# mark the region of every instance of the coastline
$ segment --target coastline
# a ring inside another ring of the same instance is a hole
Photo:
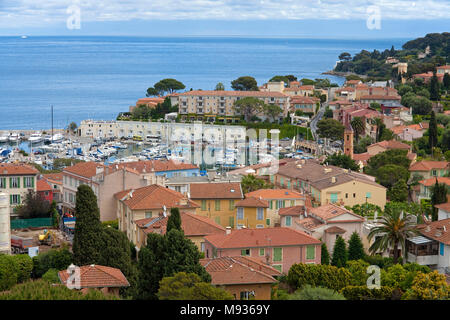
[[[367,75],[355,74],[357,73],[349,72],[339,72],[332,70],[330,70],[328,71],[320,73],[326,75],[331,75],[339,77],[343,77],[344,78],[351,75],[354,75],[364,79],[368,77]]]

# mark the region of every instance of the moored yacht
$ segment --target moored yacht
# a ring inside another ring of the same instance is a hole
[[[29,142],[33,143],[37,143],[42,142],[44,138],[43,138],[42,134],[37,132],[38,133],[35,133],[31,134],[31,135],[28,140]]]

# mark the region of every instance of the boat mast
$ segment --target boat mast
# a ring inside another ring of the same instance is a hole
[[[52,133],[51,143],[53,143],[54,134],[53,129],[53,105],[51,105],[51,133],[52,131],[51,135]]]

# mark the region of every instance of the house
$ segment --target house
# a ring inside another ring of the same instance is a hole
[[[142,243],[144,239],[140,239],[140,234],[138,231],[136,223],[138,220],[159,217],[161,212],[170,212],[170,208],[178,208],[184,212],[194,213],[199,206],[194,202],[188,199],[185,195],[161,186],[155,184],[148,186],[135,189],[127,189],[114,194],[116,202],[116,217],[118,220],[119,229],[127,234],[128,238],[135,243]]]
[[[262,258],[269,265],[281,272],[287,274],[292,265],[298,263],[307,263],[320,264],[321,260],[321,242],[303,232],[289,228],[277,227],[275,228],[249,229],[235,229],[227,228],[226,235],[217,234],[206,236],[205,241],[206,258],[228,257],[239,256],[248,256],[252,258]]]
[[[201,259],[200,263],[211,276],[211,284],[215,286],[220,287],[227,291],[234,296],[234,300],[247,300],[251,299],[264,300],[270,300],[273,285],[278,282],[275,277],[281,276],[281,272],[270,266],[265,264],[259,259],[246,256],[236,256],[234,257],[223,257],[211,259]]]
[[[313,115],[317,114],[316,113],[317,106],[320,106],[320,99],[316,98],[317,97],[301,96],[292,96],[290,99],[290,105],[291,111],[295,113],[295,111],[300,111],[304,113],[309,113]]]
[[[429,179],[435,177],[444,177],[449,173],[450,169],[450,163],[446,161],[420,161],[414,163],[410,165],[409,171],[414,175],[421,176],[423,180]]]
[[[35,168],[26,164],[22,164],[0,163],[0,192],[9,194],[10,214],[12,216],[18,216],[15,212],[17,206],[22,204],[29,190],[36,192],[37,190],[37,180],[39,173]]]
[[[356,89],[353,87],[342,87],[335,90],[335,94],[334,98],[338,100],[342,99],[343,100],[354,101],[356,98]]]
[[[442,274],[450,275],[450,219],[448,218],[432,222],[427,222],[419,226],[420,235],[407,239],[406,242],[407,262],[417,263],[421,265],[426,265]]]
[[[214,220],[216,223],[225,227],[235,225],[235,203],[244,198],[240,183],[226,182],[228,183],[199,183],[190,185],[190,199],[201,205],[197,209],[196,214],[207,217]]]
[[[313,96],[315,89],[314,85],[297,85],[294,83],[290,83],[289,87],[284,89],[283,93],[289,96],[302,96],[306,97]]]
[[[407,144],[394,140],[388,140],[390,141],[385,140],[368,146],[367,148],[367,152],[372,156],[376,155],[379,153],[384,152],[388,150],[395,149],[407,150],[409,154],[410,152],[411,154],[411,146]]]
[[[357,215],[343,207],[332,204],[327,204],[314,208],[307,208],[303,206],[298,206],[280,209],[279,214],[281,217],[281,226],[291,228],[302,231],[326,244],[331,253],[335,242],[338,235],[342,237],[348,242],[352,233],[355,232],[362,236],[362,228],[365,220],[361,216]]]
[[[448,177],[433,177],[431,178],[419,181],[419,187],[420,185],[419,194],[415,193],[415,198],[416,202],[420,203],[421,199],[431,199],[432,191],[433,186],[435,185],[436,181],[440,184],[444,184],[447,186],[447,190],[450,191],[450,178]]]
[[[270,181],[277,186],[290,188],[307,195],[311,197],[313,206],[317,206],[332,203],[340,204],[351,207],[357,204],[371,203],[384,208],[386,201],[386,188],[375,182],[375,178],[364,174],[333,166],[322,165],[315,160],[311,159],[309,160],[300,160],[288,163],[280,167],[277,173],[270,177]]]
[[[217,224],[209,218],[191,213],[187,212],[180,212],[181,222],[181,227],[186,238],[192,241],[198,248],[200,252],[204,252],[204,237],[211,234],[225,234],[225,228]],[[147,235],[150,233],[165,234],[166,232],[167,223],[170,213],[168,212],[165,217],[162,213],[159,216],[141,219],[135,221],[139,235],[137,237],[136,246],[138,249],[145,245],[146,245]]]
[[[138,188],[145,185],[146,181],[142,179],[140,174],[135,170],[126,167],[112,166],[106,166],[100,163],[92,162],[81,162],[63,169],[63,209],[64,213],[74,213],[76,201],[76,194],[78,186],[85,184],[91,187],[97,198],[101,221],[109,221],[117,219],[116,210],[116,202],[114,198],[114,194],[120,191],[132,188]]]
[[[282,182],[279,186],[283,189],[261,189],[245,194],[246,198],[252,197],[264,200],[264,201],[268,202],[269,205],[267,209],[266,221],[266,225],[272,227],[280,226],[280,218],[278,212],[280,208],[290,207],[298,205],[305,205],[305,196],[298,192],[291,189],[290,182],[285,187]]]
[[[450,74],[450,65],[446,65],[442,66],[436,67],[436,73],[437,75],[441,75]]]
[[[63,200],[63,174],[61,173],[53,173],[49,174],[45,174],[41,177],[51,186],[53,199],[56,202],[58,210],[62,208]]]
[[[428,72],[419,74],[415,74],[412,76],[414,80],[417,79],[422,79],[426,85],[427,84],[428,84],[433,76],[434,75],[432,71],[430,71]],[[449,73],[444,71],[447,69],[439,69],[440,73],[437,73],[436,71],[436,76],[438,80],[438,82],[442,83],[445,73]]]
[[[158,97],[151,97],[147,98],[142,98],[137,101],[135,106],[130,106],[129,111],[130,113],[134,111],[134,109],[142,105],[143,105],[150,108],[154,108],[159,104],[163,103],[164,102],[164,98]]]
[[[267,209],[269,206],[268,201],[255,197],[246,197],[246,198],[235,203],[236,211],[236,226],[230,226],[239,229],[243,227],[250,228],[263,228],[270,225],[270,220],[267,220]]]
[[[448,202],[446,203],[435,205],[436,208],[438,208],[438,220],[450,219],[450,203]]]
[[[38,179],[37,182],[36,191],[38,195],[43,201],[47,201],[48,203],[52,203],[53,199],[53,192],[52,188],[48,182],[44,179]]]
[[[394,134],[398,136],[399,139],[407,141],[412,141],[421,138],[429,126],[429,124],[424,122],[422,122],[418,124],[406,125],[401,125],[395,126],[389,129],[394,133]]]
[[[214,171],[212,172],[208,172],[208,174],[203,176],[186,176],[188,177],[180,176],[174,176],[170,178],[166,178],[164,185],[169,188],[175,191],[182,193],[190,193],[190,185],[198,183],[218,183],[231,182],[240,183],[242,179],[242,175],[238,174],[232,174],[229,172],[225,175],[219,175]]]
[[[94,265],[79,266],[79,275],[80,277],[79,282],[75,282],[75,277],[70,278],[71,274],[67,270],[59,271],[58,276],[62,284],[68,286],[79,286],[77,289],[85,293],[90,289],[97,289],[106,294],[112,294],[119,297],[119,290],[122,288],[131,286],[128,281],[120,269],[99,265]],[[72,284],[68,283],[69,280],[74,280]]]
[[[349,87],[356,88],[357,85],[363,84],[361,80],[348,80],[346,81],[345,81],[344,85],[345,87]]]

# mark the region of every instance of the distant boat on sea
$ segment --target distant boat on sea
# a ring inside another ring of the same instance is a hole
[[[28,37],[24,35],[20,37],[22,38],[23,39],[29,38]]]

